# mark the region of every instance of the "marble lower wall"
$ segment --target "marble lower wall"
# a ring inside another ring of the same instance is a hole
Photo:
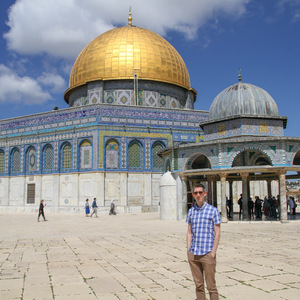
[[[41,199],[45,200],[47,211],[58,212],[69,212],[84,213],[84,207],[87,197],[91,203],[95,196],[99,207],[99,213],[105,213],[109,211],[112,199],[116,205],[118,212],[129,213],[138,213],[150,211],[157,211],[159,208],[159,190],[161,174],[148,173],[102,172],[91,172],[89,173],[74,174],[46,175],[9,177],[4,177],[0,179],[0,210],[5,211],[23,211],[32,212],[37,210]],[[34,192],[31,191],[34,187]]]

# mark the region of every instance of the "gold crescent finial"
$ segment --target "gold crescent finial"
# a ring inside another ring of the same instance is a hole
[[[129,10],[128,24],[130,26],[132,26],[132,21],[131,10],[131,6]]]

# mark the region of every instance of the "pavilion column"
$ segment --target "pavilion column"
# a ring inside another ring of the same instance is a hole
[[[233,180],[228,180],[229,186],[229,199],[230,197],[233,198]]]
[[[268,197],[272,196],[272,184],[271,186],[272,180],[267,180],[267,187],[268,193]]]
[[[249,192],[249,188],[248,179],[249,173],[241,173],[242,181],[242,188],[243,206],[242,212],[243,214],[243,220],[247,220],[248,218],[248,206]]]
[[[226,207],[226,178],[227,174],[226,173],[222,173],[220,174],[221,184],[221,219],[223,223],[228,222]]]
[[[213,201],[212,183],[212,181],[213,177],[211,176],[206,176],[207,180],[208,193],[207,194],[207,202],[212,205]]]
[[[183,177],[181,178],[182,186],[182,190],[181,188],[182,194],[182,217],[183,219],[186,218],[187,214],[187,183],[188,185],[187,181],[187,177]]]
[[[286,175],[285,177],[286,172],[284,171],[280,172],[279,173],[279,181],[280,199],[280,218],[281,222],[287,222],[287,212],[286,193]]]
[[[214,176],[213,179],[213,195],[212,199],[213,203],[212,201],[214,207],[217,207],[217,176]]]
[[[228,183],[229,181],[229,199],[231,199],[231,206],[230,209],[229,207],[230,211],[229,215],[233,217],[233,180],[229,180]]]

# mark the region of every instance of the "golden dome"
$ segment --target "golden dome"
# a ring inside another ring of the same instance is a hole
[[[85,84],[91,81],[102,80],[134,79],[134,74],[138,74],[138,79],[159,81],[174,84],[185,88],[190,89],[190,81],[188,71],[182,58],[173,46],[163,38],[157,34],[149,30],[133,26],[125,26],[116,28],[102,34],[87,45],[76,59],[70,75],[69,87],[64,96],[72,89]]]

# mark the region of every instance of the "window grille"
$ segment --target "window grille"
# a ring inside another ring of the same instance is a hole
[[[35,202],[35,184],[27,184],[27,204],[34,204]]]

